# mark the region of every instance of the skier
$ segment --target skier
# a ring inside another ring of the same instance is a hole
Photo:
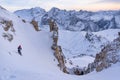
[[[21,49],[22,51],[22,48],[20,44],[18,47],[18,52],[22,57]]]

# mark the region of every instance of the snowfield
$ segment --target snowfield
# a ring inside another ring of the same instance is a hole
[[[27,23],[22,22],[22,20],[15,15],[5,10],[0,7],[0,21],[4,19],[7,20],[12,20],[14,29],[15,29],[15,32],[10,31],[12,30],[4,31],[3,26],[4,25],[0,23],[0,80],[97,80],[119,80],[120,78],[119,76],[120,72],[120,63],[115,64],[113,65],[109,68],[101,72],[95,72],[95,71],[89,74],[81,76],[72,75],[63,73],[59,68],[57,65],[58,63],[53,54],[54,53],[52,49],[51,51],[52,40],[51,35],[52,37],[52,33],[43,30],[38,32],[37,33],[31,24],[27,22]],[[84,66],[88,64],[88,62],[92,62],[94,59],[94,58],[89,56],[85,56],[73,59],[73,56],[77,56],[78,54],[76,53],[82,53],[88,45],[86,44],[91,44],[86,40],[84,38],[84,34],[77,32],[75,32],[75,35],[73,32],[65,31],[60,31],[59,38],[59,44],[63,47],[61,48],[66,48],[72,50],[72,49],[75,50],[70,52],[72,52],[72,54],[69,54],[67,51],[64,53],[66,57],[71,59],[74,63],[75,65],[77,64],[81,64],[78,66]],[[8,33],[13,35],[13,39],[10,43],[6,38],[2,37],[3,33]],[[106,35],[112,35],[113,37],[117,34],[116,30],[114,30],[113,30],[112,34],[107,33],[105,36],[105,32],[102,32],[105,38],[106,37],[108,40],[111,37],[107,38]],[[22,47],[22,56],[21,56],[17,53],[17,49],[18,45],[21,45]],[[101,35],[100,33],[96,33],[96,34]],[[67,49],[63,49],[64,52]],[[119,29],[117,30],[118,32],[119,30]],[[79,47],[80,49],[80,50],[78,49]],[[73,52],[75,51],[75,53],[73,53]]]

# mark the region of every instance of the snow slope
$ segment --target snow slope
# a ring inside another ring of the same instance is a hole
[[[62,46],[62,47],[65,52],[66,53],[68,53],[68,55],[66,54],[65,54],[68,58],[70,55],[69,56],[70,53],[73,57],[74,53],[75,55],[78,54],[87,54],[91,55],[92,54],[94,55],[98,52],[100,52],[95,50],[97,50],[97,49],[99,50],[100,47],[101,50],[101,47],[99,46],[104,45],[108,42],[111,42],[112,41],[118,37],[118,33],[120,30],[120,29],[109,29],[107,30],[100,31],[98,32],[94,32],[92,33],[93,37],[93,40],[91,41],[87,40],[86,36],[85,38],[86,32],[82,31],[83,32],[78,32],[63,30],[59,30],[59,42],[58,44]],[[91,48],[91,50],[92,50],[92,46],[96,47],[93,49],[93,51],[91,51],[93,53],[89,53],[91,52],[89,51],[86,51]],[[98,37],[98,41],[97,39]]]
[[[93,62],[96,55],[96,54],[100,52],[103,47],[118,37],[118,33],[120,30],[118,29],[110,29],[106,30],[97,32],[93,32],[91,38],[90,36],[91,40],[90,42],[88,39],[84,36],[86,36],[86,32],[83,31],[81,32],[68,31],[64,30],[59,30],[59,37],[58,44],[61,45],[62,49],[63,52],[65,56],[67,61],[66,65],[71,68],[72,67],[78,66],[84,68],[82,67],[87,67],[89,63],[92,63]],[[73,65],[70,65],[71,64]]]
[[[93,72],[87,75],[82,76],[78,76],[66,74],[59,70],[59,68],[57,65],[57,60],[54,61],[55,57],[53,56],[53,52],[51,49],[52,41],[50,32],[44,31],[36,32],[31,24],[27,23],[23,23],[22,20],[13,14],[1,8],[0,9],[0,19],[11,20],[13,21],[13,27],[15,28],[16,32],[7,31],[7,32],[3,30],[2,24],[0,24],[0,80],[97,80],[119,80],[120,68],[120,63],[116,64],[110,68],[99,73]],[[12,42],[10,42],[4,38],[2,37],[3,33],[8,33],[12,34],[14,38]],[[19,44],[21,44],[23,49],[22,48],[22,52],[23,56],[18,55],[17,50],[17,48]]]
[[[7,11],[5,11],[1,9],[0,14],[2,14],[0,17],[5,18],[6,18],[13,21],[13,24],[16,31],[13,35],[14,35],[14,38],[12,42],[10,42],[6,40],[2,37],[2,33],[5,32],[2,27],[1,25],[0,28],[0,45],[1,43],[0,49],[1,47],[0,56],[0,68],[3,69],[3,71],[1,71],[0,70],[1,74],[5,74],[3,73],[7,71],[4,71],[4,69],[10,69],[12,71],[17,70],[24,73],[25,71],[29,71],[27,73],[31,72],[36,73],[40,73],[40,74],[49,76],[50,74],[54,73],[53,71],[55,70],[59,72],[60,72],[59,68],[56,66],[56,62],[53,61],[54,57],[53,55],[53,51],[51,50],[52,40],[49,32],[43,32],[45,31],[37,32],[36,32],[31,24],[27,23],[23,23],[21,19],[20,19],[16,16],[12,14]],[[17,52],[17,48],[19,44],[21,44],[23,49],[22,52],[23,56],[19,56]],[[12,34],[12,32],[10,31],[6,32]],[[2,79],[5,80],[7,80],[6,77]],[[6,15],[9,14],[9,16]],[[18,71],[17,73],[19,73]],[[0,76],[2,77],[2,75]]]

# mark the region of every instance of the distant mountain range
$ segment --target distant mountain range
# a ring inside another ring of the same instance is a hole
[[[35,7],[35,8],[19,10],[14,12],[16,14],[22,18],[28,21],[32,21],[30,20],[34,19],[38,21],[40,26],[47,25],[48,25],[48,19],[51,18],[55,20],[59,26],[59,28],[66,29],[66,30],[79,31],[91,31],[95,32],[107,29],[120,29],[120,10],[112,11],[102,11],[94,12],[79,10],[81,11],[70,10],[72,11],[61,10],[57,8],[53,8],[49,11],[47,13],[44,9],[37,7]]]

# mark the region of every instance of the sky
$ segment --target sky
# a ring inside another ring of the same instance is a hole
[[[51,9],[52,7],[56,7],[61,9],[72,10],[76,10],[78,11],[82,9],[83,10],[95,11],[104,10],[117,10],[119,9],[120,11],[120,0],[0,0],[0,5],[10,11],[13,11],[22,9],[26,9],[36,7],[40,7],[46,10],[47,11]]]

